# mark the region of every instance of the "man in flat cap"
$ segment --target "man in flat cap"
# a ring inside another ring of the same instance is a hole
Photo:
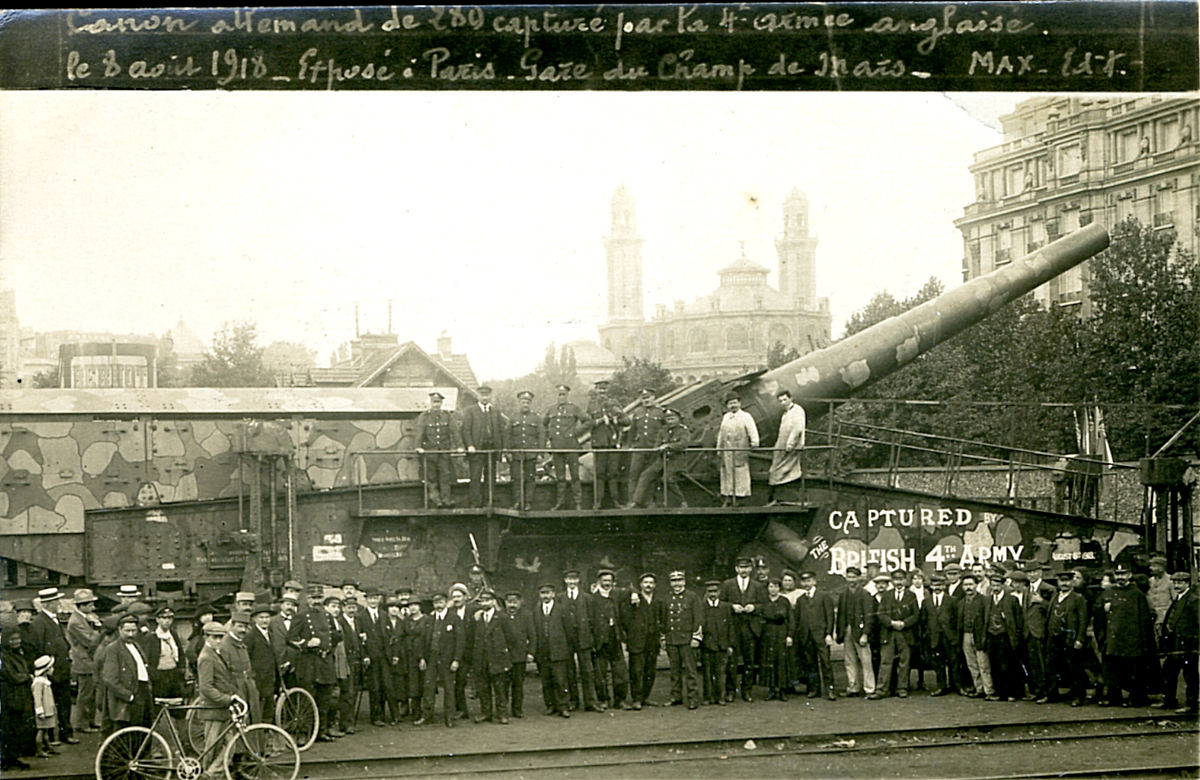
[[[931,592],[925,599],[922,609],[929,653],[929,664],[934,668],[936,688],[930,696],[942,696],[955,690],[954,661],[961,645],[957,630],[956,601],[946,594],[947,577],[941,572],[935,572],[931,578]]]
[[[1196,714],[1198,701],[1198,685],[1197,664],[1200,653],[1200,617],[1198,613],[1200,602],[1188,572],[1180,571],[1169,576],[1175,593],[1163,622],[1162,637],[1160,649],[1164,657],[1163,667],[1164,696],[1163,701],[1152,706],[1164,709],[1174,709],[1177,714]],[[1185,691],[1185,705],[1179,708],[1178,693],[1178,676],[1183,674]]]
[[[843,645],[843,661],[847,678],[846,696],[853,697],[874,694],[876,685],[870,645],[876,610],[876,604],[872,596],[861,587],[861,570],[854,566],[848,566],[843,574],[847,586],[840,595],[836,612],[837,619],[836,640]]]
[[[748,498],[751,494],[751,479],[749,465],[749,450],[759,446],[759,435],[753,416],[741,409],[740,398],[734,393],[727,393],[724,399],[726,411],[721,420],[717,438],[722,506],[736,505],[737,498]]]
[[[705,703],[722,706],[726,706],[728,664],[734,653],[733,634],[733,615],[730,605],[720,598],[721,581],[715,578],[705,582],[705,597],[702,607],[702,641],[700,650],[703,682],[702,689]]]
[[[650,704],[649,699],[655,679],[661,639],[664,630],[665,616],[662,598],[656,595],[656,576],[647,571],[638,578],[638,590],[630,593],[628,600],[620,603],[622,624],[624,629],[629,657],[632,708],[637,711]]]
[[[737,693],[747,702],[752,701],[752,689],[757,677],[758,647],[763,625],[760,612],[767,599],[766,589],[752,577],[753,563],[749,556],[739,556],[735,561],[735,576],[724,581],[720,590],[720,598],[730,604],[733,615],[733,636],[735,656],[731,663],[735,671],[734,687],[726,693],[728,698]]]
[[[1083,706],[1085,702],[1087,683],[1084,661],[1088,640],[1087,636],[1088,606],[1085,597],[1075,591],[1075,575],[1073,571],[1065,571],[1057,576],[1057,592],[1051,599],[1047,619],[1047,654],[1048,678],[1045,695],[1037,702],[1044,703],[1059,701],[1059,688],[1068,687],[1073,706]]]
[[[486,589],[480,593],[479,603],[480,609],[474,618],[474,645],[475,659],[472,665],[477,677],[476,690],[480,701],[481,711],[475,722],[485,721],[508,724],[508,691],[511,680],[511,670],[514,663],[525,663],[524,653],[517,657],[519,646],[515,625],[497,606],[494,592]]]
[[[598,702],[594,677],[593,654],[593,638],[591,628],[592,596],[580,587],[580,571],[576,568],[568,568],[563,573],[564,589],[560,602],[563,608],[563,621],[570,653],[567,664],[568,688],[570,692],[570,709],[581,706],[588,711],[602,711],[606,708]]]
[[[424,687],[421,705],[422,713],[415,725],[423,725],[432,720],[435,709],[437,691],[441,687],[444,723],[448,727],[455,727],[455,698],[456,680],[466,648],[464,627],[452,610],[448,609],[447,599],[442,593],[435,593],[432,598],[433,608],[428,633],[424,635],[424,643],[419,649],[419,668],[424,674]]]
[[[569,470],[574,510],[581,508],[581,486],[579,470],[579,435],[590,428],[591,418],[575,404],[569,401],[570,387],[562,383],[556,387],[557,399],[555,404],[546,410],[543,421],[549,448],[555,451],[552,458],[556,482],[557,500],[554,509],[567,509],[567,478]]]
[[[513,644],[510,648],[513,658],[513,666],[510,672],[508,695],[513,716],[519,718],[523,718],[524,684],[527,662],[532,661],[537,639],[531,612],[523,606],[523,595],[519,591],[514,590],[505,593],[505,615],[513,624]]]
[[[462,412],[461,437],[466,448],[470,482],[469,499],[471,506],[483,507],[489,499],[499,460],[498,454],[506,445],[507,420],[492,403],[492,389],[485,385],[477,388],[478,402],[467,406]]]
[[[249,611],[235,610],[231,616],[229,629],[221,644],[221,655],[228,665],[236,686],[242,693],[243,697],[249,706],[249,716],[253,722],[262,722],[264,716],[259,707],[260,701],[250,661],[248,649],[245,642],[252,625],[252,619]]]
[[[542,684],[543,698],[548,714],[569,718],[570,712],[567,676],[567,666],[572,656],[572,651],[568,641],[567,627],[564,620],[565,607],[555,599],[556,589],[552,583],[546,582],[539,587],[539,604],[532,610],[535,639],[534,654]]]
[[[506,440],[510,453],[510,461],[512,472],[513,509],[532,510],[536,478],[536,465],[538,454],[546,439],[545,429],[542,417],[532,410],[534,393],[528,390],[523,390],[517,393],[518,410],[509,421]]]
[[[1170,577],[1166,572],[1167,562],[1165,557],[1160,555],[1152,555],[1149,560],[1149,588],[1147,594],[1147,598],[1155,613],[1155,620],[1156,634],[1161,633],[1161,626],[1174,597],[1174,593]]]
[[[463,451],[463,446],[457,421],[452,413],[442,409],[444,397],[440,392],[433,391],[429,393],[430,409],[419,413],[415,427],[415,450],[421,456],[421,464],[429,505],[435,508],[454,507],[451,484],[456,480],[451,459],[451,450]]]
[[[143,635],[141,643],[150,672],[152,686],[156,696],[167,698],[183,697],[185,693],[185,663],[183,655],[184,645],[174,624],[175,615],[171,607],[165,606],[155,611],[155,629]]]
[[[71,666],[71,673],[76,689],[75,714],[76,718],[75,729],[92,734],[98,730],[95,725],[95,654],[102,636],[102,626],[100,618],[96,614],[96,597],[91,589],[82,588],[74,591],[75,610],[68,621],[66,630]]]
[[[880,594],[877,617],[880,633],[881,656],[876,693],[867,698],[880,699],[889,696],[893,669],[896,673],[896,693],[901,699],[908,696],[911,651],[915,640],[915,628],[920,619],[919,608],[914,594],[906,587],[907,577],[905,571],[897,569],[892,572],[892,590]]]
[[[197,660],[197,692],[201,709],[196,710],[196,717],[204,726],[205,750],[212,750],[226,724],[231,720],[230,705],[236,703],[249,707],[245,694],[222,652],[222,644],[228,632],[224,625],[211,620],[201,628],[205,641]],[[223,750],[213,750],[213,756],[207,770],[207,776],[216,777],[220,768]]]
[[[639,394],[639,404],[630,415],[630,427],[626,437],[630,449],[647,451],[630,453],[627,494],[631,503],[639,479],[642,473],[651,462],[661,459],[661,455],[652,451],[660,445],[660,432],[664,423],[664,413],[655,401],[655,393],[648,388],[643,388]]]
[[[113,723],[114,730],[133,725],[149,727],[153,719],[152,704],[153,696],[149,668],[138,640],[140,632],[138,617],[124,613],[118,619],[118,637],[105,655],[102,673],[107,699],[107,714]]]
[[[1024,631],[1023,608],[1013,595],[1004,586],[1005,575],[994,570],[989,576],[989,593],[985,598],[984,623],[985,627],[986,646],[996,698],[1016,701],[1023,693],[1023,684],[1019,662],[1020,641]]]
[[[59,714],[59,734],[62,740],[70,744],[78,744],[78,739],[74,737],[71,722],[71,682],[70,647],[65,634],[65,628],[58,619],[57,610],[62,595],[55,586],[39,590],[35,603],[38,610],[29,624],[26,639],[32,659],[46,654],[54,659],[49,675],[55,706]]]

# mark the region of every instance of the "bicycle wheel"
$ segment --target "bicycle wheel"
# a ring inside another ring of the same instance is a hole
[[[95,760],[95,772],[97,780],[168,780],[173,770],[172,752],[167,741],[162,735],[147,728],[131,726],[118,730],[106,738],[97,752]]]
[[[227,780],[295,780],[299,772],[300,760],[299,750],[291,736],[281,728],[272,724],[259,723],[249,726],[226,746],[223,758]]]
[[[276,699],[275,716],[275,724],[281,727],[292,737],[300,751],[305,751],[314,743],[319,732],[319,714],[314,698],[306,689],[293,687],[287,689]]]
[[[205,746],[204,722],[198,718],[196,709],[188,709],[183,724],[184,739],[194,755],[199,755],[203,750]]]

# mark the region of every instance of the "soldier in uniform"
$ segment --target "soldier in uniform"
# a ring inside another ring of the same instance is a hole
[[[682,415],[675,409],[666,409],[663,426],[658,432],[657,449],[666,452],[665,461],[663,456],[657,453],[648,453],[653,457],[645,462],[645,466],[637,481],[637,486],[631,498],[631,502],[624,508],[645,507],[658,483],[663,477],[665,468],[665,486],[663,500],[664,506],[670,506],[670,492],[675,494],[681,507],[688,507],[678,483],[677,478],[683,467],[683,457],[689,442],[689,431],[681,422]]]
[[[421,413],[417,418],[415,441],[416,452],[422,456],[424,479],[430,506],[439,508],[455,506],[452,498],[451,485],[455,480],[450,450],[464,451],[458,426],[452,413],[442,409],[443,395],[436,391],[429,393],[430,409]],[[434,451],[425,455],[425,449]]]
[[[607,380],[599,380],[594,383],[593,389],[589,394],[587,413],[594,418],[599,415],[602,415],[608,408],[611,402],[608,395],[608,390],[611,383]]]
[[[622,453],[616,452],[622,443],[623,435],[630,425],[630,418],[622,412],[618,403],[609,401],[606,405],[592,413],[591,432],[590,440],[594,455],[595,472],[593,509],[600,509],[606,492],[610,493],[614,507],[621,506],[620,491],[620,484],[622,472]]]
[[[659,433],[664,423],[664,413],[655,403],[653,390],[648,389],[640,390],[639,405],[630,415],[630,426],[627,436],[628,447],[632,449],[652,449],[660,446]],[[628,506],[632,506],[634,493],[641,474],[649,463],[661,460],[661,456],[653,452],[631,452],[628,468],[628,485],[627,494],[630,498]]]
[[[579,432],[591,424],[591,418],[568,399],[570,387],[563,384],[557,386],[557,403],[545,413],[543,422],[550,449],[558,450],[579,450]],[[580,509],[582,492],[579,471],[579,452],[554,452],[553,463],[556,482],[557,500],[554,510],[567,508],[567,472],[570,472],[572,494],[575,510]]]
[[[532,411],[533,392],[525,390],[517,393],[519,411],[509,420],[507,443],[511,451],[512,480],[513,486],[513,509],[530,510],[535,489],[537,450],[546,439],[545,428],[541,417]]]
[[[687,590],[685,575],[681,569],[669,573],[670,592],[665,600],[665,643],[670,665],[671,687],[671,704],[686,704],[689,709],[696,709],[700,701],[700,682],[697,667],[697,655],[703,635],[703,612],[700,600],[695,593]]]
[[[318,707],[320,726],[319,741],[332,741],[334,737],[330,732],[335,710],[335,695],[337,679],[333,658],[334,643],[331,622],[326,612],[317,608],[310,608],[292,620],[287,639],[288,645],[295,650],[296,683],[311,693]],[[316,604],[320,594],[314,593],[309,604]]]

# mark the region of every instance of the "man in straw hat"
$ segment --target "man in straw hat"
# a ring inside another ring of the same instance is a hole
[[[102,636],[101,620],[96,614],[96,597],[90,589],[82,588],[74,591],[73,598],[75,609],[68,621],[66,632],[71,664],[71,673],[76,689],[75,715],[76,721],[73,725],[78,730],[88,733],[99,731],[94,725],[95,711],[95,666],[94,657]]]
[[[70,724],[71,700],[70,669],[70,647],[65,636],[65,628],[58,620],[57,609],[61,594],[55,586],[39,590],[35,605],[38,609],[29,626],[30,651],[34,656],[47,655],[54,659],[54,666],[48,676],[59,715],[58,729],[62,740],[70,744],[78,744]]]

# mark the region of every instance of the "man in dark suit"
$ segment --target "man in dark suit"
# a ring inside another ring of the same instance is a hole
[[[386,612],[382,627],[385,652],[384,687],[387,712],[384,719],[392,725],[398,725],[408,712],[408,702],[409,696],[407,670],[406,635],[408,624],[405,614],[410,596],[386,598],[384,604]]]
[[[280,601],[279,613],[271,616],[268,626],[269,637],[279,668],[281,685],[285,687],[295,684],[295,659],[298,651],[288,643],[287,639],[293,623],[297,620],[298,606],[298,598],[294,593],[286,592]]]
[[[956,625],[955,606],[957,602],[946,594],[947,577],[940,573],[934,573],[931,578],[931,592],[926,598],[921,608],[925,623],[929,654],[929,662],[935,673],[936,689],[931,692],[930,696],[942,696],[954,690],[955,683],[952,670],[960,645]]]
[[[1147,706],[1150,683],[1147,659],[1156,656],[1154,629],[1155,614],[1145,595],[1132,581],[1132,572],[1128,563],[1117,563],[1114,572],[1114,584],[1100,600],[1105,619],[1103,670],[1108,700],[1101,705],[1118,706],[1123,703],[1123,690],[1129,691],[1131,706]]]
[[[371,720],[373,725],[385,726],[385,702],[391,699],[391,680],[388,670],[390,663],[387,650],[385,627],[388,618],[382,608],[383,594],[378,588],[369,588],[364,596],[365,607],[358,610],[357,621],[363,640],[363,689],[369,694]]]
[[[38,610],[29,624],[23,638],[32,663],[39,656],[46,655],[55,659],[49,677],[55,705],[58,712],[59,732],[63,741],[74,745],[80,741],[74,737],[71,725],[71,676],[70,647],[66,637],[66,626],[59,622],[56,611],[61,595],[57,588],[51,587],[39,591],[36,603]]]
[[[256,603],[250,612],[253,623],[246,635],[245,642],[260,702],[260,711],[263,722],[274,723],[275,698],[280,686],[279,664],[271,639],[271,621],[274,616],[274,610],[263,600],[256,599]]]
[[[1058,592],[1051,598],[1047,620],[1048,661],[1048,681],[1046,693],[1037,703],[1058,702],[1060,687],[1069,687],[1072,706],[1083,706],[1086,701],[1087,678],[1083,659],[1087,642],[1087,605],[1085,597],[1074,591],[1075,573],[1067,570],[1057,577]]]
[[[510,671],[509,691],[508,695],[513,716],[519,718],[523,717],[524,683],[527,662],[533,660],[533,652],[536,646],[536,636],[532,616],[529,610],[523,608],[523,596],[517,591],[511,591],[505,594],[505,609],[507,617],[513,624],[512,644],[509,649],[513,659],[513,665]]]
[[[365,634],[362,624],[362,619],[358,612],[358,602],[352,598],[346,598],[342,603],[341,613],[338,625],[343,633],[344,650],[349,669],[349,677],[339,679],[339,717],[342,731],[348,734],[356,733],[359,699],[364,673],[364,644]]]
[[[629,697],[629,674],[625,659],[623,647],[624,631],[619,616],[619,597],[614,588],[615,574],[611,569],[601,569],[597,576],[597,589],[591,596],[591,628],[598,698],[602,705],[630,709]]]
[[[466,631],[457,616],[448,607],[445,594],[437,593],[432,598],[434,610],[426,639],[421,649],[419,667],[425,673],[424,688],[422,699],[422,716],[414,725],[422,725],[431,720],[434,714],[437,691],[441,687],[444,722],[447,727],[455,727],[455,686],[463,655],[466,651]]]
[[[152,685],[157,697],[183,697],[185,693],[185,682],[183,650],[185,646],[174,626],[174,611],[169,607],[162,607],[156,613],[156,626],[154,630],[143,633],[139,638],[150,673]]]
[[[505,433],[507,421],[491,401],[492,389],[487,386],[480,386],[477,391],[479,399],[477,403],[469,403],[461,411],[462,417],[461,438],[466,449],[470,481],[469,490],[469,500],[472,506],[483,507],[488,499],[498,463],[498,451],[505,447]]]
[[[525,655],[517,656],[515,651],[520,649],[514,622],[497,609],[495,595],[492,590],[484,590],[478,596],[480,610],[476,618],[473,667],[477,676],[476,689],[481,705],[481,711],[475,722],[487,721],[507,725],[508,688],[511,683],[511,670],[514,663],[525,663]]]
[[[830,701],[836,700],[830,652],[836,631],[834,603],[829,595],[817,590],[815,575],[810,570],[800,574],[800,588],[807,592],[796,600],[797,614],[795,621],[794,644],[803,659],[808,676],[807,685],[809,699],[823,694]]]
[[[539,589],[540,602],[533,612],[533,621],[536,640],[534,653],[542,683],[544,702],[549,714],[557,714],[565,718],[570,717],[567,681],[567,669],[572,653],[568,640],[568,630],[564,620],[565,607],[555,599],[555,586],[546,582]]]
[[[920,617],[916,597],[906,586],[907,577],[903,570],[894,570],[892,574],[892,590],[881,594],[878,606],[878,621],[880,632],[881,658],[876,691],[869,699],[888,698],[893,664],[896,668],[896,694],[901,698],[906,698],[908,694],[911,649],[914,639],[914,629]]]
[[[990,592],[985,598],[984,620],[986,635],[986,651],[988,655],[995,693],[998,698],[1016,701],[1024,694],[1019,660],[1021,638],[1024,632],[1024,609],[1018,597],[1004,588],[1004,575],[994,572],[989,578]],[[1022,572],[1012,572],[1012,578],[1024,577],[1027,583],[1027,576]]]
[[[464,646],[455,680],[455,689],[454,693],[456,717],[463,720],[469,717],[467,697],[467,687],[472,678],[472,668],[474,657],[474,634],[475,622],[473,618],[478,608],[478,603],[468,603],[469,593],[467,586],[456,582],[450,589],[448,610],[461,624]]]
[[[140,632],[138,618],[131,614],[125,614],[118,620],[118,638],[105,653],[102,674],[107,700],[107,714],[114,724],[115,730],[129,726],[150,726],[153,719],[152,705],[153,695],[148,666],[138,639]]]
[[[1164,697],[1162,701],[1151,706],[1158,708],[1175,709],[1177,714],[1193,714],[1197,712],[1198,694],[1197,656],[1200,651],[1200,634],[1198,612],[1200,601],[1187,571],[1180,571],[1170,575],[1173,591],[1173,599],[1163,620],[1160,650],[1164,655],[1163,669]],[[1178,696],[1178,676],[1182,672],[1185,685],[1185,707],[1179,707]]]
[[[1028,679],[1028,693],[1025,700],[1038,700],[1046,697],[1048,688],[1047,659],[1047,627],[1050,602],[1054,594],[1054,588],[1039,577],[1042,584],[1040,590],[1034,591],[1031,580],[1024,614],[1023,659]]]
[[[586,711],[602,711],[607,708],[597,701],[593,662],[593,639],[591,629],[591,596],[580,588],[580,572],[576,569],[569,569],[564,572],[564,592],[561,603],[564,608],[564,623],[567,633],[567,638],[572,657],[568,660],[567,669],[571,710],[582,705]]]
[[[853,697],[864,695],[869,696],[875,692],[876,684],[870,646],[876,603],[873,596],[861,586],[861,569],[851,566],[845,570],[846,587],[839,597],[836,613],[837,621],[836,641],[843,645],[843,657],[847,678],[846,696]]]
[[[632,709],[637,710],[648,704],[656,674],[656,666],[659,653],[664,621],[661,599],[655,596],[656,578],[652,573],[643,573],[639,579],[639,591],[630,592],[628,602],[623,599],[620,603],[622,624],[624,629],[629,657]]]
[[[734,652],[733,641],[733,620],[731,606],[719,598],[721,581],[715,579],[705,582],[706,593],[702,609],[702,622],[701,663],[703,671],[703,695],[705,703],[725,706],[727,669]]]
[[[735,577],[725,580],[721,585],[720,599],[730,604],[733,615],[733,639],[735,650],[733,662],[736,671],[733,688],[726,693],[730,701],[736,689],[744,701],[752,702],[752,689],[757,676],[758,645],[762,630],[762,620],[757,613],[767,599],[766,589],[751,576],[753,566],[750,557],[739,557],[735,562]]]

